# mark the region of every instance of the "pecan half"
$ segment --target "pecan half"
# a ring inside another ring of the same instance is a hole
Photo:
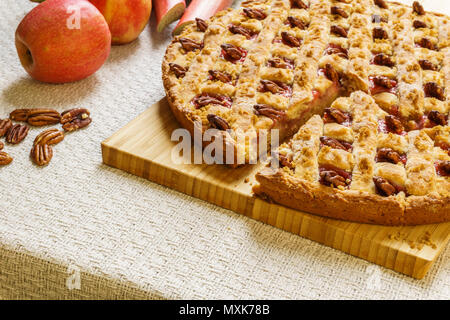
[[[59,123],[61,118],[61,117],[60,113],[55,110],[51,109],[30,109],[28,113],[27,123],[33,126],[44,126]]]
[[[330,29],[330,32],[335,34],[339,36],[347,38],[347,32],[343,27],[336,25],[332,25]]]
[[[15,121],[26,122],[28,118],[29,110],[31,109],[17,109],[11,112],[9,117],[10,119]]]
[[[427,24],[425,22],[418,20],[414,20],[413,23],[413,27],[417,29],[422,28],[427,28]]]
[[[418,1],[414,1],[412,5],[413,11],[419,15],[424,15],[425,13],[425,11],[423,7]]]
[[[330,80],[336,83],[339,83],[339,78],[340,78],[338,73],[331,64],[330,65],[329,63],[325,65],[324,71],[324,75]]]
[[[39,166],[44,166],[48,164],[51,160],[53,156],[53,150],[51,146],[46,144],[35,144],[31,150],[30,156],[35,164]]]
[[[350,116],[338,109],[330,107],[325,109],[325,113],[330,117],[337,123],[341,124],[350,120]]]
[[[285,155],[279,153],[275,153],[274,157],[275,156],[279,163],[280,167],[287,167],[291,169],[294,169],[294,165],[292,163],[292,159],[289,157]]]
[[[386,30],[385,30],[381,27],[376,27],[374,28],[373,29],[373,38],[376,39],[388,39],[388,34]]]
[[[237,47],[231,44],[222,44],[221,47],[224,53],[224,58],[232,60],[237,61],[243,58],[244,54],[244,52]]]
[[[0,122],[0,137],[3,137],[12,126],[13,125],[11,120],[9,119],[1,119]]]
[[[379,177],[373,177],[373,180],[378,192],[382,195],[385,196],[390,196],[396,194],[397,192],[396,188],[388,181],[386,179]]]
[[[92,121],[90,117],[90,113],[87,109],[83,108],[77,108],[71,109],[66,111],[61,114],[61,120],[62,128],[66,131],[74,131],[88,126]]]
[[[207,117],[207,119],[212,127],[219,130],[227,130],[231,128],[226,120],[216,115],[212,114],[208,114]]]
[[[446,116],[438,111],[434,110],[433,110],[428,113],[428,119],[438,125],[440,125],[444,126],[447,124],[447,120]]]
[[[52,145],[57,144],[63,140],[64,138],[64,134],[63,132],[58,130],[59,129],[51,129],[44,131],[37,135],[34,141],[33,145],[42,144]]]
[[[383,53],[378,53],[380,54],[375,55],[373,59],[373,63],[377,65],[392,67],[395,65],[394,61],[388,55]]]
[[[197,96],[192,100],[192,102],[196,108],[197,109],[201,108],[210,104],[222,105],[222,106],[226,107],[230,107],[231,105],[231,100],[229,97],[222,95],[217,95],[219,94],[214,95],[210,94],[202,94]]]
[[[372,17],[372,23],[379,23],[381,22],[388,23],[388,19],[385,17],[381,16],[377,14],[373,14]]]
[[[291,47],[300,47],[301,43],[301,42],[299,39],[292,35],[287,32],[282,32],[281,35],[284,45],[285,44]]]
[[[300,0],[291,0],[292,4],[292,6],[293,8],[306,9],[308,8],[308,6],[304,1]]]
[[[4,147],[4,143],[0,141],[0,149],[1,151]]]
[[[449,176],[450,174],[450,161],[446,160],[445,160],[438,162],[436,165],[436,170],[439,175],[445,176]]]
[[[348,59],[348,50],[338,45],[333,44],[329,44],[324,53],[325,55],[329,55],[336,54],[341,57],[345,59]]]
[[[275,121],[275,120],[279,121],[285,118],[287,116],[286,115],[285,111],[276,109],[273,107],[269,105],[263,104],[255,104],[253,108],[255,114],[261,116],[265,116]]]
[[[188,52],[202,49],[203,45],[202,43],[198,43],[190,39],[186,38],[180,38],[179,41],[181,44],[184,50]]]
[[[321,172],[320,171],[320,176],[323,182],[328,185],[337,187],[339,186],[343,186],[343,187],[347,186],[347,181],[343,176],[339,175],[336,171],[332,170],[325,170]]]
[[[372,79],[374,84],[388,89],[392,89],[396,85],[396,81],[393,80],[385,76],[374,76]]]
[[[321,143],[335,149],[341,149],[347,151],[351,151],[352,149],[352,145],[349,143],[344,141],[340,141],[336,139],[328,137],[322,136],[320,139]]]
[[[200,32],[205,32],[207,30],[208,26],[208,24],[203,19],[197,18],[195,19],[197,28]]]
[[[445,100],[444,89],[436,83],[434,82],[429,82],[424,85],[424,90],[426,98],[427,97],[432,97],[437,99],[443,101]]]
[[[289,89],[286,85],[272,81],[268,80],[262,80],[260,81],[261,85],[261,91],[266,92],[268,91],[274,94],[283,94]]]
[[[331,14],[339,15],[343,17],[344,18],[348,18],[349,16],[343,9],[337,6],[332,6],[330,10],[331,12]]]
[[[374,0],[375,5],[379,6],[379,7],[384,9],[388,9],[388,6],[385,0]]]
[[[396,164],[402,161],[399,153],[390,148],[382,148],[378,150],[377,155],[377,162],[389,162],[395,164]]]
[[[264,20],[267,16],[262,10],[258,9],[243,8],[243,10],[245,14],[248,18],[260,20]]]
[[[170,70],[175,74],[177,78],[183,78],[185,75],[187,71],[187,69],[177,64],[173,63],[169,63]]]
[[[28,126],[20,124],[15,124],[7,131],[6,136],[6,142],[10,143],[11,144],[17,144],[24,140],[28,134],[29,128]]]
[[[224,83],[228,83],[232,82],[232,76],[227,73],[219,71],[211,70],[208,71],[208,72],[212,80],[216,80],[220,81]]]
[[[290,15],[287,19],[287,23],[289,24],[291,28],[295,28],[296,27],[303,30],[307,28],[306,27],[305,23],[301,20],[295,17],[291,16]]]
[[[416,43],[417,45],[423,48],[426,48],[430,50],[435,50],[436,48],[435,44],[433,44],[431,40],[425,37],[420,40],[420,41]]]
[[[395,133],[400,134],[404,131],[404,128],[400,120],[396,117],[392,115],[387,115],[385,118],[386,124],[389,130]]]
[[[268,60],[268,66],[275,68],[289,69],[293,69],[294,67],[294,61],[290,60],[286,58],[283,59],[279,58],[275,58]]]
[[[427,70],[438,71],[438,66],[437,66],[430,61],[425,59],[424,60],[420,60],[418,61],[420,65],[423,70]]]
[[[229,31],[234,34],[240,34],[244,36],[248,39],[250,39],[253,37],[254,33],[250,30],[244,27],[232,24],[232,25],[229,26]]]
[[[2,166],[10,164],[13,160],[13,158],[8,154],[6,152],[0,151],[0,166]]]

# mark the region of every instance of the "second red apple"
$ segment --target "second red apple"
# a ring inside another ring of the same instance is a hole
[[[143,30],[149,20],[152,8],[152,0],[88,0],[98,8],[105,18],[109,26],[112,37],[112,44],[126,44],[136,39]]]

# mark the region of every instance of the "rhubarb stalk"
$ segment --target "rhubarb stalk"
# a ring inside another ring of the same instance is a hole
[[[183,14],[185,10],[186,6],[185,0],[153,0],[153,3],[155,10],[157,21],[157,31],[161,32],[171,23],[175,21],[180,18]]]

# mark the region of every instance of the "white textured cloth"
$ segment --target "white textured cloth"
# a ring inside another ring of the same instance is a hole
[[[26,0],[0,1],[0,118],[5,118],[14,108],[51,107],[61,111],[75,107],[86,107],[91,111],[93,122],[88,129],[67,135],[65,140],[54,148],[54,158],[48,167],[39,168],[31,164],[29,153],[33,139],[43,129],[32,129],[24,142],[16,146],[6,145],[5,150],[14,157],[13,163],[0,169],[0,298],[219,298],[342,299],[403,298],[410,299],[450,299],[450,248],[445,249],[425,279],[419,281],[294,235],[106,166],[102,164],[100,143],[164,96],[160,68],[161,60],[170,37],[168,32],[157,35],[154,20],[137,41],[129,45],[114,47],[105,66],[91,78],[74,84],[52,85],[38,83],[30,79],[20,65],[14,46],[14,31],[21,19],[34,5]],[[81,270],[81,287],[69,290],[66,283],[77,270]]]

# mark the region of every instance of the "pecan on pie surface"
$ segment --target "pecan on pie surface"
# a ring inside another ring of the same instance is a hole
[[[254,187],[254,192],[286,206],[329,217],[359,222],[392,225],[412,225],[450,221],[450,179],[448,170],[450,158],[450,17],[429,12],[417,2],[411,7],[392,2],[373,0],[306,0],[301,2],[289,0],[256,0],[242,2],[242,8],[223,11],[206,22],[207,28],[188,27],[168,48],[163,63],[163,79],[170,107],[180,123],[192,132],[197,120],[204,130],[215,127],[223,137],[227,145],[233,147],[235,157],[251,162],[254,152],[251,141],[257,141],[260,130],[279,129],[280,139],[287,140],[275,153],[281,161],[278,169],[267,167],[257,174],[259,185]],[[241,134],[249,138],[241,142],[238,138]]]

